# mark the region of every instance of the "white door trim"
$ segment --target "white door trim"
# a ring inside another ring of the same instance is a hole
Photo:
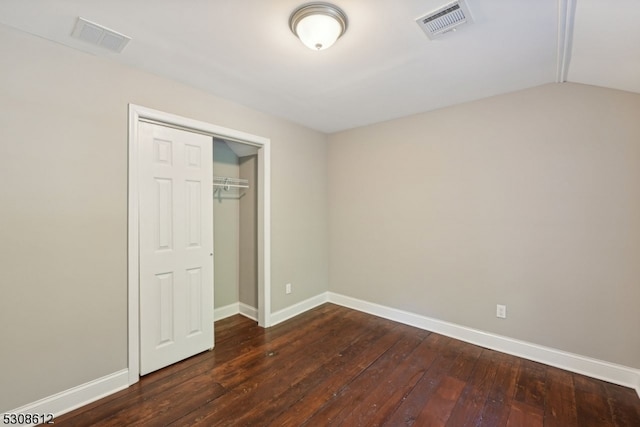
[[[258,154],[258,324],[263,327],[271,327],[271,311],[270,280],[271,276],[270,201],[270,140],[266,138],[148,108],[133,104],[129,105],[128,153],[129,157],[128,166],[128,362],[129,384],[136,383],[139,379],[139,263],[138,259],[139,247],[139,211],[138,206],[139,196],[138,171],[138,121],[148,120],[194,131],[255,146],[259,148]]]

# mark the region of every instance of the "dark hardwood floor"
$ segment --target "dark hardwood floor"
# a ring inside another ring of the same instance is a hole
[[[215,323],[216,348],[146,376],[136,385],[57,418],[54,424],[65,426],[192,426],[318,426],[333,425],[356,426],[561,426],[640,426],[640,400],[633,390],[483,348],[446,337],[334,305],[326,304],[270,329],[259,328],[256,323],[238,315]]]

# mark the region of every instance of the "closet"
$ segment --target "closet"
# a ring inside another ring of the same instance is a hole
[[[255,320],[258,318],[258,267],[257,236],[257,146],[214,138],[213,143],[213,182],[212,195],[214,203],[213,208],[214,243],[214,311],[216,318],[238,311],[242,314]]]
[[[270,139],[137,105],[129,104],[128,159],[128,320],[128,383],[133,384],[143,375],[214,347],[214,320],[240,313],[257,320],[260,326],[267,327],[271,325],[270,184]]]

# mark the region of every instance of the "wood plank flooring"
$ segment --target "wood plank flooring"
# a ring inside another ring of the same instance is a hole
[[[54,424],[65,426],[327,426],[331,425],[358,426],[609,426],[640,426],[640,400],[633,390],[479,347],[443,336],[331,304],[326,304],[270,329],[259,328],[256,323],[238,315],[215,323],[216,348],[146,376],[134,386],[57,418]]]

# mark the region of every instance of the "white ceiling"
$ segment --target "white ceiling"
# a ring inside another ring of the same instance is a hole
[[[349,27],[345,35],[330,49],[318,52],[307,49],[288,29],[288,17],[305,0],[3,0],[0,4],[0,22],[74,48],[186,83],[211,93],[328,133],[561,80],[604,86],[640,93],[640,0],[466,0],[475,21],[440,39],[430,42],[414,20],[446,4],[451,0],[332,0],[349,16]],[[121,54],[112,53],[70,37],[78,15],[133,38]],[[569,49],[562,49],[566,37]]]

